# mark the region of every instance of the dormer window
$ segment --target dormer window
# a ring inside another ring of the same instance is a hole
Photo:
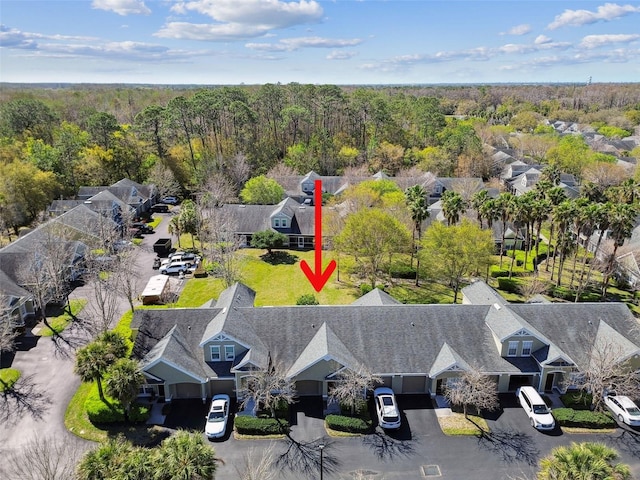
[[[221,359],[221,355],[220,346],[218,345],[213,345],[210,347],[211,357],[211,361],[220,361]]]
[[[235,358],[235,352],[234,345],[226,345],[224,346],[225,354],[225,361],[233,361]]]
[[[508,345],[508,349],[507,356],[512,357],[517,355],[519,341],[509,341]]]
[[[287,218],[285,217],[276,217],[272,218],[272,227],[275,228],[287,228],[289,223]]]
[[[279,218],[275,218],[273,221],[273,224],[274,228],[279,228],[280,226],[280,220]]]
[[[533,343],[532,341],[523,341],[521,356],[530,356],[531,354],[532,347]]]
[[[281,219],[281,227],[286,228],[287,226],[287,219],[283,219],[285,218]]]

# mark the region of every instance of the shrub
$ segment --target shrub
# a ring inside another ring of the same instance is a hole
[[[365,283],[360,285],[360,290],[361,296],[363,296],[373,290],[373,287],[369,284]]]
[[[333,430],[354,433],[364,434],[370,432],[373,424],[371,420],[366,420],[359,417],[351,417],[339,415],[332,415],[327,416],[325,419],[327,427]]]
[[[405,279],[415,279],[416,273],[416,269],[406,265],[395,265],[390,269],[390,273],[391,277]]]
[[[509,270],[505,269],[501,269],[497,266],[493,265],[495,266],[491,266],[490,271],[490,276],[493,278],[504,277],[508,277],[509,275]]]
[[[600,412],[594,412],[587,410],[576,410],[569,408],[559,408],[553,410],[553,414],[557,421],[562,426],[600,429],[603,428],[612,428],[616,426],[616,423],[609,414]]]
[[[517,293],[519,290],[519,283],[517,280],[503,277],[498,277],[498,288],[507,292],[513,293]]]
[[[120,402],[112,398],[105,395],[106,399],[110,405],[105,404],[100,398],[97,389],[97,385],[94,385],[85,402],[85,407],[89,420],[93,423],[109,423],[124,422],[124,410]],[[148,407],[136,404],[132,404],[129,416],[129,421],[136,423],[145,421],[149,418],[150,412]]]
[[[565,407],[570,408],[576,410],[590,410],[592,402],[592,395],[589,393],[577,391],[571,391],[560,396],[561,400]]]
[[[319,303],[315,295],[311,294],[304,294],[299,297],[296,301],[296,305],[319,305]]]
[[[285,420],[281,420],[279,421],[273,418],[261,418],[249,416],[236,416],[234,422],[236,430],[239,434],[252,435],[268,435],[281,434],[289,430],[289,423]]]

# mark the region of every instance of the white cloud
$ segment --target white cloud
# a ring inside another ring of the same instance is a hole
[[[280,39],[278,43],[249,43],[244,46],[254,50],[278,52],[283,51],[294,51],[303,48],[341,48],[359,45],[363,41],[360,39],[331,39],[319,37],[301,37],[297,38]]]
[[[356,56],[358,52],[339,50],[335,50],[331,52],[326,56],[327,61],[328,60],[347,60],[352,58]]]
[[[603,34],[601,35],[588,35],[583,38],[580,44],[581,47],[589,49],[596,48],[616,43],[628,43],[640,39],[640,34]]]
[[[620,5],[612,3],[608,3],[598,7],[597,11],[581,10],[566,10],[561,14],[556,16],[554,21],[546,27],[551,30],[566,26],[578,26],[595,23],[601,21],[610,21],[634,13],[640,13],[640,6],[626,5]]]
[[[195,1],[179,2],[172,7],[172,11],[177,14],[185,14],[189,12],[195,12],[211,18],[217,23],[205,24],[197,24],[186,22],[170,22],[154,35],[169,38],[186,38],[213,41],[225,41],[258,37],[266,34],[271,31],[321,21],[323,13],[321,6],[315,0],[303,0],[288,2],[277,0],[193,0]]]
[[[501,33],[501,35],[524,35],[530,32],[531,30],[531,26],[527,24],[521,24],[513,27],[508,30],[507,32]]]
[[[549,43],[553,40],[551,38],[544,35],[540,35],[535,38],[534,42],[536,45],[547,44],[545,43]]]
[[[112,11],[122,16],[134,14],[142,14],[147,15],[151,13],[151,11],[145,4],[143,0],[92,0],[92,8],[110,11]]]

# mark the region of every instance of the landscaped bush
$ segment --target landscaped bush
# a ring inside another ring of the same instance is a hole
[[[606,428],[612,428],[616,426],[616,423],[609,414],[600,412],[594,412],[587,410],[576,410],[569,408],[559,408],[553,410],[553,414],[559,425],[569,427],[576,427],[597,429]]]
[[[507,292],[513,293],[517,293],[519,290],[519,283],[517,280],[503,277],[498,277],[498,288]]]
[[[390,273],[391,277],[405,279],[415,279],[416,273],[415,269],[408,265],[395,265],[391,268]]]
[[[363,296],[373,290],[373,287],[369,284],[365,283],[360,285],[360,292],[362,296]]]
[[[493,278],[504,277],[508,277],[509,275],[509,270],[507,269],[501,269],[497,266],[494,265],[490,267],[490,276]]]
[[[369,432],[372,428],[372,421],[357,417],[353,417],[338,415],[328,415],[325,419],[327,427],[333,430],[346,432],[364,434]]]
[[[97,390],[97,386],[94,385],[85,402],[85,407],[89,420],[93,423],[109,423],[124,422],[124,410],[121,404],[116,400],[105,395],[106,400],[111,404],[109,406],[101,400]],[[149,417],[150,411],[148,407],[135,404],[131,407],[129,415],[129,421],[136,423],[146,421]]]
[[[564,394],[560,397],[562,402],[565,407],[570,408],[576,410],[590,410],[592,402],[592,395],[589,393],[577,391],[572,391]]]
[[[235,428],[239,434],[252,435],[268,435],[281,434],[289,430],[289,423],[285,420],[277,420],[273,418],[264,418],[248,416],[236,416],[234,422]]]

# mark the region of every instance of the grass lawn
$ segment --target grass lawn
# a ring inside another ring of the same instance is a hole
[[[21,373],[19,370],[11,368],[0,369],[0,392],[4,392],[6,390],[10,390],[20,377]]]
[[[483,431],[486,433],[490,431],[488,425],[484,419],[480,417],[469,415],[469,419],[466,419],[462,413],[452,413],[451,415],[441,416],[443,417],[438,416],[438,421],[443,432],[447,435],[455,436],[466,435],[480,435]]]
[[[49,337],[62,332],[73,320],[71,316],[66,312],[61,315],[47,319],[50,328],[46,325],[40,330],[39,335],[42,336]],[[85,306],[88,300],[84,299],[76,299],[69,302],[71,311],[76,316]]]

